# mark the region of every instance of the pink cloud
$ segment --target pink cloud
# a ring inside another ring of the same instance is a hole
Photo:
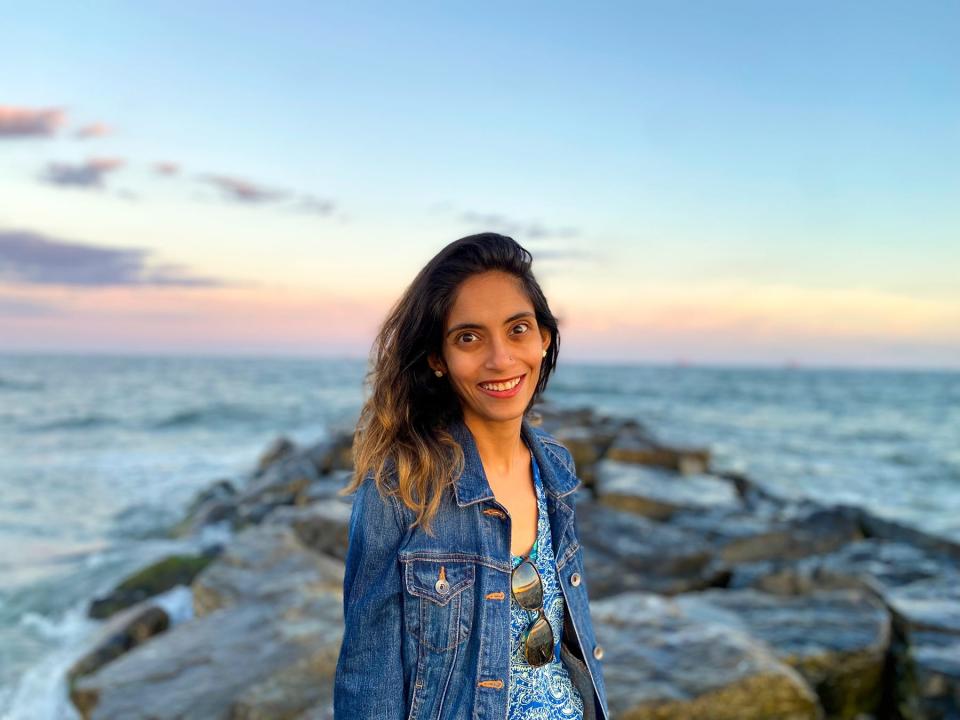
[[[0,280],[29,285],[53,285],[95,288],[114,286],[161,286],[206,287],[222,285],[223,281],[216,278],[196,275],[184,266],[174,263],[154,261],[149,250],[144,248],[114,247],[71,241],[22,230],[0,230]]]
[[[114,132],[113,128],[102,123],[98,122],[82,127],[76,131],[75,136],[80,139],[86,139],[102,137],[113,134]]]
[[[734,285],[726,284],[689,286],[678,283],[668,286],[643,285],[622,295],[599,298],[584,293],[552,298],[553,309],[561,320],[562,343],[569,357],[666,361],[680,358],[695,362],[772,362],[789,361],[879,365],[939,363],[956,367],[960,360],[960,305],[955,298],[924,298],[865,288],[827,289],[785,285]]]
[[[65,111],[59,108],[41,109],[35,109],[0,105],[0,137],[44,137],[54,135],[59,128],[65,121]]]
[[[73,186],[103,188],[103,176],[120,168],[125,164],[124,160],[117,158],[92,158],[83,163],[74,165],[66,163],[49,163],[44,174],[41,179],[52,184],[64,186]]]
[[[266,288],[196,288],[186,292],[173,288],[146,287],[130,288],[115,287],[79,292],[57,288],[22,296],[26,299],[51,305],[58,310],[44,315],[0,315],[0,336],[16,339],[9,347],[88,350],[242,352],[255,351],[323,354],[346,353],[360,357],[365,356],[387,307],[383,301],[337,297],[329,294],[294,291],[277,285]]]
[[[209,174],[203,175],[201,179],[220,188],[228,198],[241,202],[254,203],[278,200],[286,197],[290,194],[285,191],[272,190],[265,187],[246,180],[231,176],[223,175]]]
[[[180,169],[180,165],[173,162],[162,161],[154,163],[153,167],[154,171],[158,174],[167,176],[171,176],[179,173]]]
[[[0,334],[18,348],[89,351],[332,354],[347,354],[364,357],[398,290],[375,296],[347,297],[271,284],[257,287],[131,287],[115,286],[78,290],[65,287],[20,287],[17,302],[0,314]],[[960,367],[960,344],[956,308],[914,307],[908,299],[899,311],[906,325],[897,333],[878,318],[873,326],[840,332],[840,328],[766,313],[752,301],[725,307],[705,301],[658,305],[653,298],[638,297],[631,309],[598,308],[568,316],[559,297],[554,297],[554,310],[563,314],[561,364],[579,361],[621,361],[757,364],[811,364],[920,365]],[[862,300],[877,305],[876,313],[889,319],[892,306],[884,306],[878,296]],[[829,313],[828,305],[822,304],[810,309],[810,319]],[[852,311],[858,298],[847,295],[840,300]],[[28,303],[42,304],[43,312],[31,312]],[[922,331],[917,327],[921,314],[928,321]],[[766,297],[772,311],[776,304],[773,297]]]

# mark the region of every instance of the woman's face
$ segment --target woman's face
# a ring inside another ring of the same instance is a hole
[[[537,386],[543,354],[550,342],[549,330],[538,328],[533,306],[516,276],[500,271],[487,271],[470,277],[460,285],[445,325],[441,359],[432,356],[429,363],[433,369],[443,370],[460,400],[465,420],[506,421],[522,416]]]

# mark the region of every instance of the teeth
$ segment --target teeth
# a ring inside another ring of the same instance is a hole
[[[481,387],[492,390],[503,391],[511,389],[517,385],[521,381],[521,376],[511,381],[503,383],[481,383]]]

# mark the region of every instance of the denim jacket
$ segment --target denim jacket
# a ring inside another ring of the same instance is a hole
[[[465,468],[451,490],[445,490],[430,538],[420,527],[409,529],[415,514],[395,497],[382,497],[368,476],[356,492],[352,508],[343,592],[345,629],[335,673],[334,706],[336,720],[507,720],[510,649],[511,528],[509,514],[490,489],[472,433],[460,419],[448,428],[465,453]],[[575,521],[573,494],[581,485],[570,452],[547,432],[523,419],[522,434],[541,469],[558,575],[565,603],[561,658],[584,700],[584,720],[609,720],[601,665],[602,649],[597,645],[590,616],[582,553]]]

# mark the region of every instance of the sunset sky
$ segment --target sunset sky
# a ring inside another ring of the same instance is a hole
[[[3,11],[0,42],[0,352],[365,355],[381,317],[424,262],[451,240],[486,229],[510,234],[533,252],[535,270],[561,323],[564,356],[578,360],[960,368],[960,2],[759,2],[491,3],[130,3],[19,3]]]

